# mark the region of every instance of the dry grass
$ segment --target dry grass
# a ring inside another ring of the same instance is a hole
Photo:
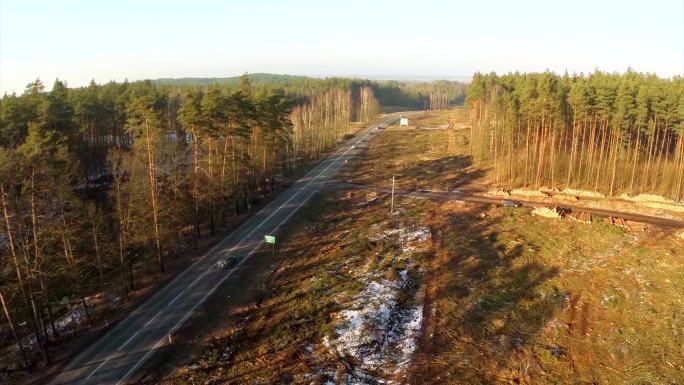
[[[544,384],[684,384],[684,249],[680,240],[655,230],[635,235],[605,223],[588,224],[534,217],[526,210],[448,202],[437,208],[431,222],[435,235],[434,258],[426,278],[428,298],[422,348],[415,362],[410,383],[481,384],[505,383]],[[353,175],[357,181],[385,185],[393,173],[401,175],[397,182],[403,187],[450,189],[467,187],[483,173],[461,160],[467,152],[467,144],[447,151],[447,130],[402,132],[390,130],[372,142],[366,159]],[[430,124],[440,124],[438,111],[431,118]]]
[[[335,317],[364,286],[362,279],[372,272],[379,277],[391,277],[406,264],[394,257],[400,252],[392,239],[371,241],[373,229],[379,224],[390,228],[399,222],[412,226],[423,221],[431,203],[413,199],[398,199],[396,203],[400,214],[390,217],[388,200],[359,191],[330,191],[317,198],[298,225],[292,227],[279,252],[283,256],[282,261],[272,267],[273,271],[266,281],[262,282],[253,301],[232,311],[233,322],[216,330],[204,340],[202,352],[165,380],[165,384],[194,384],[217,383],[235,384],[254,383],[324,383],[353,363],[335,355],[323,343],[323,337],[333,336]],[[417,266],[424,260],[417,256]]]
[[[431,274],[435,310],[433,338],[427,342],[415,368],[415,383],[484,384],[495,383],[568,384],[660,384],[681,383],[684,379],[684,317],[682,312],[684,279],[684,253],[680,242],[661,234],[643,234],[637,237],[604,223],[590,225],[533,217],[523,210],[466,206],[458,209],[441,208],[437,220],[441,236]]]
[[[396,226],[398,222],[431,227],[432,249],[411,257],[423,272],[420,285],[425,291],[423,335],[406,384],[684,384],[684,241],[653,230],[635,235],[603,222],[591,224],[534,217],[526,210],[456,202],[437,203],[397,197],[398,217],[389,218],[387,197],[360,191],[327,192],[317,199],[300,225],[292,227],[281,252],[286,254],[250,304],[233,311],[237,321],[206,340],[202,357],[193,361],[196,367],[182,369],[167,383],[306,383],[345,382],[353,361],[331,354],[320,341],[334,332],[334,316],[363,288],[361,278],[371,271],[389,279],[398,271],[397,246],[393,241],[372,242],[374,229]],[[363,160],[347,168],[345,176],[353,181],[388,186],[394,173],[400,187],[450,190],[466,187],[483,174],[470,166],[466,140],[450,145],[449,135],[466,135],[458,130],[399,130],[394,126],[373,139]],[[445,112],[432,112],[424,121],[436,123]]]
[[[392,176],[396,175],[397,188],[418,189],[453,190],[484,175],[482,171],[473,169],[467,152],[469,143],[468,139],[469,131],[462,129],[446,129],[426,130],[400,127],[395,125],[388,128],[374,139],[363,158],[347,167],[342,177],[352,182],[387,187],[391,185]],[[464,111],[460,108],[442,111],[432,111],[411,120],[411,124],[444,124],[451,117],[463,119]]]

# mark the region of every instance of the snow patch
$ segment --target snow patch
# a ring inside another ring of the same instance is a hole
[[[413,283],[409,274],[406,270],[399,271],[399,281],[384,279],[369,282],[362,292],[353,299],[349,309],[338,313],[339,324],[336,329],[336,335],[333,339],[325,338],[323,343],[355,369],[349,380],[349,384],[364,384],[368,383],[387,384],[401,383],[400,376],[407,368],[417,347],[417,339],[421,330],[423,318],[422,304],[418,301],[418,306],[405,307],[400,301],[400,294],[408,290]]]
[[[380,226],[378,224],[371,226],[369,233],[369,240],[375,242],[389,238],[393,238],[397,239],[397,243],[400,245],[402,252],[406,253],[426,249],[425,245],[420,245],[429,240],[431,236],[430,229],[425,227],[418,227],[410,229],[403,228],[380,230]]]

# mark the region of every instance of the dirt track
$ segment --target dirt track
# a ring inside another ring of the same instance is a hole
[[[631,221],[647,224],[666,229],[679,229],[684,228],[684,221],[647,215],[611,210],[584,207],[575,205],[568,204],[560,201],[557,205],[569,208],[573,210],[587,212],[591,214],[603,217],[619,217]],[[395,189],[395,194],[403,196],[408,196],[447,200],[459,200],[469,202],[502,205],[502,199],[488,197],[464,191],[456,191],[452,192],[442,191],[418,190]],[[382,193],[391,193],[391,189],[365,185],[349,183],[341,181],[336,181],[334,187],[345,189],[358,189],[369,190]],[[548,206],[550,203],[543,203],[526,200],[522,200],[516,199],[516,201],[522,203],[524,207],[541,207]]]

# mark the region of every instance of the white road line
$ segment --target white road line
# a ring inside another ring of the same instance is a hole
[[[341,154],[342,148],[334,155],[336,159],[333,162],[332,157],[324,160],[312,169],[309,173],[315,172],[324,165],[326,161],[330,161],[330,164],[312,178],[303,186],[298,189],[295,194],[277,208],[265,219],[243,239],[246,238],[259,228],[281,209],[308,187],[312,183],[323,173],[326,171],[342,157],[346,155],[352,148],[349,148]],[[181,279],[183,276],[190,273],[193,267],[200,264],[206,259],[211,256],[213,256],[220,247],[222,242],[220,242],[213,247],[199,259],[185,270],[178,276],[173,281]],[[365,134],[355,141],[354,146],[364,140],[368,135],[375,134],[373,131],[378,125],[396,119],[396,117],[392,117],[370,126]],[[115,327],[110,333],[120,329],[124,327],[127,320],[136,315],[136,311],[134,311]],[[257,249],[264,241],[260,241],[250,253],[219,283],[219,285],[240,265],[251,255],[253,251]],[[136,364],[133,369],[126,374],[117,384],[121,383],[148,358],[148,354],[143,359]],[[90,346],[87,350],[77,357],[74,361],[78,360],[81,357],[87,357],[90,355],[90,351],[96,348],[95,344]],[[185,322],[185,321],[198,305],[197,305],[187,313],[180,323]],[[103,365],[112,357],[107,357],[103,363],[93,372],[87,377],[89,378]],[[137,308],[139,309],[154,299],[150,298]],[[242,241],[230,248],[230,253],[242,243]],[[160,342],[164,339],[163,338],[152,348],[151,352],[155,350]],[[287,218],[288,218],[301,207],[301,203]],[[306,202],[314,194],[312,194],[303,201]],[[206,270],[200,277],[207,273],[210,270]],[[213,293],[218,285],[209,292]],[[280,223],[276,228],[276,229],[280,227]],[[203,299],[200,303],[201,303],[205,300]]]
[[[188,288],[192,288],[196,283],[197,282],[204,276],[204,273],[203,273],[197,277],[188,287]]]
[[[254,253],[263,243],[263,239],[236,265],[234,269],[227,274],[208,292],[204,295],[202,299],[189,310],[182,319],[177,322],[163,337],[159,339],[151,349],[115,384],[119,385],[126,381],[149,357],[159,346],[163,342],[167,340],[166,336],[174,333],[190,316],[196,309],[198,307],[222,285],[225,280],[229,278],[232,273]],[[317,190],[313,190],[305,200],[301,203],[285,218],[273,229],[277,229],[284,223],[305,204],[307,203],[310,198],[318,192]]]
[[[321,167],[327,161],[331,162],[322,170],[313,177],[303,186],[298,189],[295,194],[273,211],[267,218],[262,221],[251,231],[236,245],[231,248],[227,255],[238,247],[245,239],[249,237],[267,222],[293,199],[296,197],[351,150],[353,146],[348,148],[343,153],[341,148],[334,156],[323,161],[310,171],[312,172]],[[205,295],[167,334],[171,334],[186,321],[195,309],[200,305],[241,265],[262,245],[263,241],[262,239],[246,256]],[[128,371],[117,383],[117,385],[123,382],[141,365],[146,361],[149,356],[156,350],[160,343],[166,339],[166,334],[153,346],[151,350]],[[315,190],[300,204],[282,221],[273,229],[276,230],[306,203],[319,190]],[[221,243],[219,243],[198,260],[195,264],[199,264],[209,256],[215,254],[215,250],[220,247]],[[370,126],[365,133],[354,142],[355,146],[372,133],[374,126]],[[191,287],[203,276],[212,269],[210,268],[201,274],[189,287]],[[89,378],[103,365],[111,358],[109,357],[88,376]],[[161,314],[161,311],[144,325],[146,327]],[[122,321],[118,326],[124,326]],[[183,275],[184,271],[178,278]],[[176,300],[180,295],[172,301]]]
[[[335,159],[329,158],[320,163],[316,168],[321,167],[326,160],[331,162],[323,170],[319,172],[308,182],[304,186],[300,187],[296,193],[271,213],[267,218],[262,221],[236,244],[235,246],[231,247],[229,251],[224,254],[227,258],[234,250],[243,247],[240,245],[255,232],[260,229],[263,224],[268,222],[270,218],[287,205],[290,201],[296,197],[340,159],[348,153],[355,146],[368,136],[372,131],[372,125],[365,134],[355,141],[356,142],[345,151],[341,153],[342,149],[338,150],[335,156]],[[210,266],[207,271],[211,270],[214,266]],[[194,282],[189,286],[191,287],[196,283]],[[259,247],[260,243],[255,247]]]
[[[236,271],[238,267],[248,260],[251,255],[263,244],[263,239],[227,274],[197,303],[185,314],[183,318],[176,323],[163,337],[158,340],[155,344],[115,385],[120,385],[125,381],[140,367],[159,346],[164,341],[166,341],[166,336],[174,333],[190,316],[194,310],[202,304],[210,296],[215,292],[218,287]],[[281,209],[291,200],[323,174],[342,157],[346,155],[351,149],[351,147],[337,156],[335,161],[330,162],[330,164],[313,178],[294,195],[278,208],[246,236],[243,239],[243,241],[251,235]],[[303,201],[294,209],[274,228],[274,232],[305,204],[307,203],[310,198],[319,191],[316,189],[311,192],[307,198]],[[356,141],[356,143],[362,141],[365,137],[369,135],[372,130],[372,127],[369,131]],[[240,243],[231,249],[231,251],[241,243]]]
[[[324,170],[320,172],[308,182],[297,190],[295,194],[273,211],[270,215],[257,225],[257,227],[251,231],[236,245],[232,247],[228,253],[226,253],[226,256],[240,245],[244,240],[250,236],[259,228],[266,222],[270,220],[278,211],[287,205],[290,201],[296,197],[310,185],[319,175],[327,170],[335,162],[331,162]],[[219,241],[219,244],[214,247],[202,257],[195,263],[200,263],[210,255],[215,254],[215,249],[221,246]],[[193,286],[208,272],[213,268],[213,264],[199,276],[188,286],[189,288]],[[238,268],[247,258],[245,256],[226,277],[230,276],[230,274]],[[198,305],[195,305],[186,315],[183,319],[184,322],[187,318],[195,309]],[[160,314],[158,313],[154,318],[150,320],[144,325],[145,327],[156,318]],[[323,165],[326,160],[322,162],[311,171],[313,171],[319,168]],[[342,156],[346,155],[348,150],[341,154],[336,157],[338,159]],[[263,241],[261,241],[255,246],[254,250],[260,246]],[[150,352],[155,350],[158,345],[157,343]],[[116,327],[122,327],[123,322]],[[147,355],[141,359],[146,360]],[[117,384],[121,383],[123,380],[122,378]],[[137,364],[134,368],[140,367]],[[109,360],[109,356],[105,361],[105,362]],[[215,287],[211,292],[215,291]],[[130,375],[128,374],[123,379]],[[203,299],[200,303],[201,303],[205,300]],[[223,279],[219,284],[223,282]],[[249,255],[247,256],[251,255],[251,251]],[[188,268],[189,270],[192,266]],[[143,362],[138,362],[141,364]],[[160,340],[158,343],[162,341]]]
[[[107,358],[86,377],[86,379],[88,379],[92,376],[104,365],[109,361],[109,358]]]
[[[152,348],[119,380],[116,385],[120,385],[130,377],[149,357],[159,346],[163,342],[167,340],[167,335],[173,334],[190,316],[199,306],[205,302],[207,298],[211,296],[234,272],[256,252],[263,243],[262,239],[245,257],[208,292],[204,295],[202,299],[191,308],[164,336],[158,340]],[[307,203],[312,196],[320,191],[314,189],[310,194],[279,223],[272,231],[273,233],[278,229],[294,215],[301,207]],[[97,367],[87,378],[89,378],[109,360],[108,357],[104,362]],[[161,314],[161,310],[150,320],[144,325],[147,326]],[[122,348],[140,332],[137,332],[118,349]],[[330,168],[331,164],[320,173],[323,173]],[[173,302],[183,293],[181,293],[171,302]],[[282,204],[278,209],[283,208]]]
[[[167,306],[169,306],[173,304],[178,298],[180,298],[181,295],[185,293],[183,292],[186,290],[184,290],[180,292],[172,301],[167,304]]]
[[[118,348],[118,351],[120,351],[134,338],[139,334],[139,331],[137,331],[127,340]]]
[[[248,260],[251,255],[262,245],[263,241],[262,239],[246,256],[242,258],[240,262],[227,274],[198,302],[185,314],[183,318],[176,323],[163,337],[158,340],[155,344],[115,385],[120,385],[125,381],[140,367],[159,346],[164,341],[166,341],[166,336],[174,333],[190,316],[194,310],[198,307],[210,296],[215,292],[218,287],[236,271],[238,267]],[[307,203],[310,198],[319,191],[316,189],[309,194],[309,196],[294,209],[273,229],[276,230],[284,223],[305,204]],[[320,172],[309,182],[299,190],[295,196],[302,191],[321,175],[325,172],[343,156],[347,154],[352,148],[348,149],[336,157],[337,159],[329,164],[325,169]],[[278,211],[286,205],[294,196],[271,213],[268,218],[263,221],[252,231],[242,240],[247,238],[260,227]],[[358,140],[357,143],[365,138],[371,131],[370,130]]]
[[[145,323],[144,327],[146,327],[156,319],[161,313],[161,311],[159,311],[153,318],[147,321],[147,323]]]
[[[222,247],[222,242],[219,242],[195,262],[183,271],[166,286],[162,290],[174,283],[182,279],[185,275],[190,274],[194,267],[203,263],[206,259],[215,254],[218,249]],[[150,297],[116,326],[109,333],[119,330],[126,327],[126,322],[133,317],[137,316],[140,308],[142,308],[155,298]],[[376,135],[372,130],[380,124],[385,123],[398,118],[395,116],[386,119],[369,127],[367,133],[360,139],[355,142],[358,143],[370,134]],[[76,362],[82,357],[88,357],[92,356],[91,351],[98,347],[94,344],[93,344],[71,362]],[[299,194],[311,181],[309,181],[289,199],[269,216],[266,220],[268,220],[276,211]],[[323,165],[329,158],[322,161],[306,174],[314,173],[323,166]],[[231,251],[237,247],[237,245],[231,248]],[[305,175],[304,177],[296,182],[297,183],[307,176]],[[410,111],[407,115],[413,114]],[[67,368],[71,366],[70,363]],[[264,209],[269,206],[267,205]],[[346,154],[345,152],[342,156]]]

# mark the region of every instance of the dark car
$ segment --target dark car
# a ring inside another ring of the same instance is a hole
[[[235,266],[237,262],[237,257],[233,256],[230,256],[230,257],[219,259],[216,266],[222,269],[229,269]]]
[[[522,203],[514,200],[505,199],[503,200],[502,201],[502,205],[508,207],[513,207],[518,208],[523,206]]]
[[[387,127],[383,124],[381,124],[376,127],[381,130],[386,128]]]

